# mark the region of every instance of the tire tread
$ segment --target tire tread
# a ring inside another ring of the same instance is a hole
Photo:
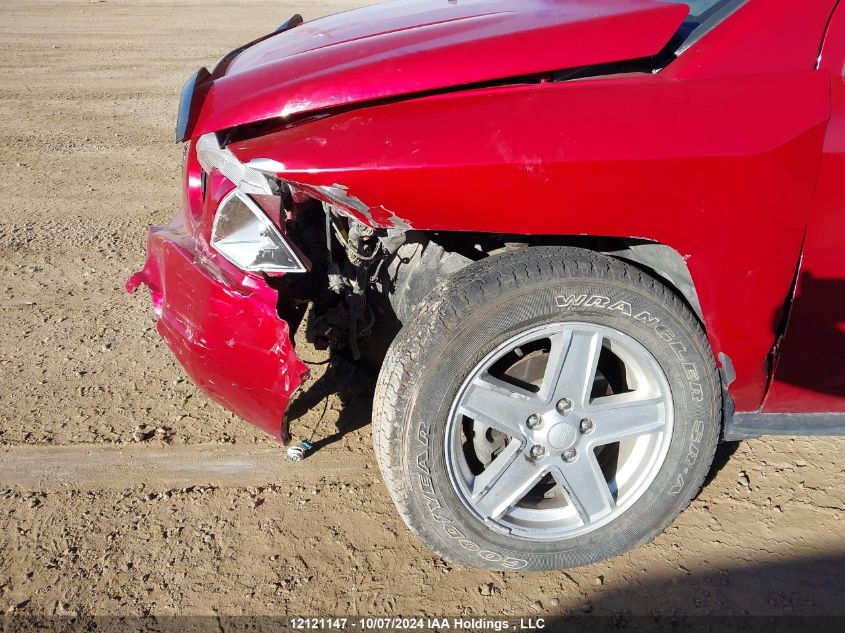
[[[402,453],[399,449],[405,427],[403,416],[407,411],[423,368],[420,362],[425,350],[461,326],[462,315],[488,299],[514,290],[537,278],[569,278],[620,283],[643,292],[661,304],[682,322],[703,358],[708,358],[711,385],[720,385],[720,378],[707,337],[699,320],[683,299],[663,283],[643,270],[620,260],[592,251],[568,247],[534,247],[489,257],[471,264],[440,284],[402,329],[388,351],[379,376],[374,398],[372,431],[376,457],[388,491],[404,521],[416,535],[441,556],[454,559],[456,554],[425,534],[420,528],[422,522],[415,514],[415,507],[405,475]],[[700,491],[700,485],[679,499],[672,514],[630,547],[647,543],[663,531]],[[721,389],[713,388],[711,419],[718,417],[721,426]],[[707,466],[712,463],[716,445],[714,441],[708,454],[704,456]]]

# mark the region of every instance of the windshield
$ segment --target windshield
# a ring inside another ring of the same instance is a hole
[[[690,7],[690,14],[674,39],[677,44],[676,54],[680,54],[705,35],[748,0],[686,0],[682,2]],[[680,3],[680,0],[664,0],[669,2]]]

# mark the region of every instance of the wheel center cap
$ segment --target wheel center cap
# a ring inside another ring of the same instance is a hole
[[[573,446],[578,438],[578,432],[573,426],[565,422],[559,422],[550,428],[547,435],[547,440],[552,447],[557,450],[564,450]]]

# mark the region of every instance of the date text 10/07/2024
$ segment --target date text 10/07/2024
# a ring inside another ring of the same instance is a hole
[[[294,630],[347,630],[354,629],[368,631],[401,630],[424,631],[435,630],[480,631],[500,631],[511,630],[522,631],[541,630],[545,628],[545,620],[540,618],[499,619],[485,618],[466,618],[462,617],[448,618],[426,617],[360,617],[354,618],[334,617],[295,617],[289,619],[289,625]]]

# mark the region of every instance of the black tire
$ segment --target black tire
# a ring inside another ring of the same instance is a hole
[[[685,508],[700,489],[710,468],[720,431],[722,406],[719,378],[708,341],[696,316],[674,292],[650,275],[617,259],[581,249],[558,247],[538,247],[493,256],[470,265],[437,287],[393,342],[380,373],[374,402],[373,431],[375,450],[385,483],[403,519],[417,536],[440,555],[461,565],[501,570],[518,569],[545,570],[579,566],[614,556],[652,540]],[[499,343],[514,334],[542,324],[570,320],[609,326],[635,339],[654,356],[668,380],[674,407],[674,428],[665,461],[647,491],[627,510],[611,522],[581,536],[551,541],[527,540],[492,529],[469,511],[448,479],[444,446],[446,422],[451,404],[468,372]],[[621,301],[631,310],[609,310],[603,300],[561,307],[557,298],[570,295],[611,298],[611,305]],[[481,329],[489,335],[481,341],[478,334]]]

